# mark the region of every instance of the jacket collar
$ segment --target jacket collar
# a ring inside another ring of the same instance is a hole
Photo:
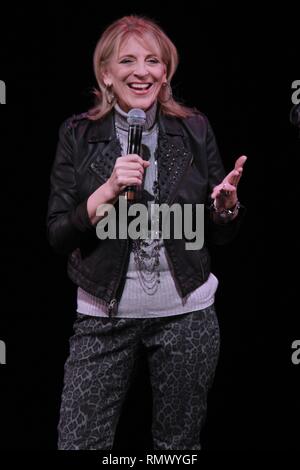
[[[108,142],[112,140],[116,135],[114,123],[113,111],[99,120],[91,121],[92,123],[90,134],[88,141],[89,143],[104,142]]]
[[[160,114],[158,120],[161,133],[169,135],[178,136],[183,136],[183,133],[182,128],[177,118]]]
[[[113,112],[111,112],[105,116],[101,120],[93,121],[88,141],[91,143],[98,142],[108,142],[116,138],[116,133],[114,123],[114,119]],[[177,136],[183,136],[183,132],[178,120],[174,117],[159,114],[158,119],[159,127],[162,134]]]

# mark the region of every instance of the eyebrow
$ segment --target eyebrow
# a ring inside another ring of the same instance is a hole
[[[135,58],[136,56],[132,54],[123,54],[118,57],[118,61],[119,60],[126,57]],[[153,53],[146,55],[146,58],[151,57],[155,57],[159,58],[159,55],[154,53]]]

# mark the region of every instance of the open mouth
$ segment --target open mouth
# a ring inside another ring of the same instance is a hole
[[[151,88],[153,84],[151,83],[131,83],[127,85],[129,86],[128,87],[136,93],[141,94],[145,93]]]

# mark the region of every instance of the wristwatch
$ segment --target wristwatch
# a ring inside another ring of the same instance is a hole
[[[240,204],[238,200],[237,202],[233,207],[228,209],[224,208],[220,209],[216,208],[214,202],[212,204],[211,209],[212,207],[212,212],[221,220],[225,222],[232,220],[238,213],[240,206]]]

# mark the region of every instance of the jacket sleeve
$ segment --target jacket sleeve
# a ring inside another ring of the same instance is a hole
[[[50,179],[50,194],[48,203],[47,222],[47,235],[49,242],[53,249],[59,253],[68,254],[79,246],[81,238],[84,234],[96,229],[90,222],[87,210],[87,199],[83,201],[79,201],[77,189],[75,170],[73,162],[75,149],[75,142],[73,134],[74,130],[71,125],[70,120],[66,120],[61,126],[59,130],[59,139],[55,159],[52,167]]]
[[[206,235],[211,243],[218,245],[223,245],[233,240],[237,234],[239,230],[241,222],[244,216],[245,209],[242,205],[240,208],[237,217],[233,220],[227,223],[214,223],[210,215],[212,200],[210,196],[215,186],[221,183],[225,176],[226,176],[215,136],[209,121],[205,118],[207,127],[205,143],[208,169],[208,191],[206,209]]]

